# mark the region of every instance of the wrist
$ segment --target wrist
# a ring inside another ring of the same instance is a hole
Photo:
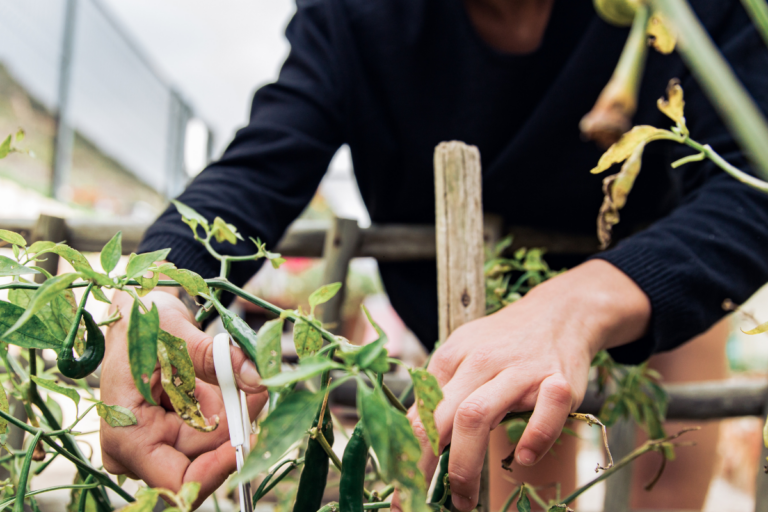
[[[526,297],[544,302],[550,310],[554,312],[557,321],[564,320],[570,325],[575,335],[587,343],[592,357],[601,350],[623,345],[639,339],[647,332],[651,316],[651,304],[647,296],[637,284],[619,269],[606,261],[597,259],[586,262],[534,288]]]

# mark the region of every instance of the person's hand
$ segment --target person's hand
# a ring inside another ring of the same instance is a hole
[[[160,384],[159,367],[151,376],[152,396],[159,405],[153,406],[146,402],[136,388],[130,372],[127,348],[127,317],[133,300],[127,293],[117,292],[112,303],[123,312],[124,318],[109,327],[106,342],[106,351],[101,374],[101,398],[105,404],[124,406],[134,413],[138,421],[135,426],[114,428],[101,421],[101,444],[104,468],[109,472],[143,480],[151,487],[163,487],[177,492],[183,483],[194,481],[202,483],[198,503],[220,486],[229,474],[236,469],[235,449],[230,445],[228,428],[221,394],[218,388],[213,364],[212,339],[198,329],[191,314],[179,299],[170,293],[155,290],[142,299],[147,303],[152,302],[158,305],[161,328],[186,341],[197,375],[195,394],[206,418],[220,417],[218,429],[208,433],[199,432],[185,424],[174,411]],[[248,400],[249,412],[252,418],[262,409],[267,397],[255,367],[245,356],[241,350],[232,348],[232,361],[238,386],[249,395]]]
[[[534,411],[515,451],[516,460],[524,466],[532,465],[545,455],[559,436],[569,414],[579,406],[585,394],[591,360],[599,350],[630,342],[642,336],[648,325],[651,309],[649,299],[636,284],[614,266],[602,260],[592,260],[538,286],[519,301],[490,316],[468,323],[456,330],[434,354],[427,369],[436,376],[445,396],[434,414],[440,436],[440,452],[450,442],[449,477],[453,503],[459,510],[470,511],[478,502],[481,470],[491,433],[509,411]],[[421,466],[429,482],[438,464],[414,407],[408,416],[423,448]],[[493,464],[508,454],[492,454]]]

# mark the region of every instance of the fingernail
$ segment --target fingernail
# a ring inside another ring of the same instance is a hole
[[[524,466],[530,466],[534,464],[536,460],[536,456],[533,451],[527,449],[523,449],[517,452],[517,457],[518,463]]]
[[[241,366],[239,373],[239,379],[242,386],[243,387],[251,388],[244,391],[257,391],[261,384],[261,378],[253,362],[246,359]]]

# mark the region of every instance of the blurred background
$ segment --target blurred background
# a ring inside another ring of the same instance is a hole
[[[30,153],[16,153],[0,161],[0,219],[36,219],[41,213],[65,218],[118,219],[130,223],[149,224],[207,163],[221,154],[237,129],[246,123],[253,93],[259,86],[275,80],[289,47],[282,34],[295,8],[294,0],[23,0],[0,0],[0,139],[22,127],[27,136],[20,146]],[[390,307],[379,280],[375,259],[353,259],[347,281],[348,291],[342,313],[347,337],[359,344],[375,337],[360,315],[359,304],[365,303],[391,339],[390,351],[416,364],[425,357],[417,342]],[[760,446],[760,420],[754,417],[724,421],[718,479],[711,489],[707,510],[750,510]],[[334,216],[355,219],[363,229],[371,223],[356,187],[348,148],[340,148],[303,219],[330,219]],[[282,306],[294,307],[321,283],[322,261],[308,258],[291,258],[280,271],[265,267],[248,286],[254,292]],[[734,329],[728,344],[728,359],[734,376],[752,378],[763,374],[768,366],[768,339],[765,335],[746,337],[739,327],[752,328],[751,320],[741,315],[733,317]],[[586,434],[579,480],[590,479],[600,448],[596,437]],[[768,319],[768,293],[760,293],[743,308],[761,320]],[[599,510],[602,490],[598,487],[581,500],[581,510]],[[83,438],[92,444],[98,461],[98,437]],[[51,503],[51,510],[64,510],[66,496],[62,496],[61,506]],[[73,475],[64,472],[56,478],[69,483]],[[106,313],[102,303],[94,303],[92,311]],[[52,485],[51,480],[34,486]]]

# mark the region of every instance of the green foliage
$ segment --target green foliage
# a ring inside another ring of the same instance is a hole
[[[58,384],[56,381],[42,378],[34,375],[30,375],[30,379],[39,386],[49,391],[61,394],[68,397],[74,402],[76,406],[79,406],[80,399],[80,395],[75,389]]]
[[[422,369],[410,369],[410,373],[414,387],[414,392],[417,409],[420,418],[429,439],[432,448],[435,455],[439,456],[439,434],[434,417],[434,413],[439,403],[443,398],[443,394],[434,375]]]
[[[322,347],[323,341],[322,337],[319,331],[311,324],[309,320],[301,318],[297,320],[294,325],[294,334],[293,339],[297,354],[301,358],[313,355]]]
[[[135,385],[147,402],[155,406],[157,404],[151,394],[150,380],[156,365],[158,354],[159,315],[156,304],[152,303],[152,309],[145,314],[140,312],[140,303],[137,299],[133,304],[127,332],[128,340],[128,353],[131,372]]]
[[[101,252],[100,259],[102,269],[108,274],[114,270],[122,254],[122,232],[118,231],[109,242],[107,242]]]
[[[257,336],[256,359],[258,371],[263,379],[268,379],[278,374],[281,370],[282,354],[281,343],[284,320],[280,318],[266,322],[260,329]]]
[[[130,410],[118,405],[106,405],[99,401],[96,405],[98,415],[111,427],[120,427],[129,426],[137,424],[137,420],[134,414]]]
[[[0,338],[4,342],[19,346],[25,348],[37,348],[42,349],[46,348],[57,349],[61,346],[61,340],[54,337],[41,319],[33,315],[28,315],[29,319],[14,330],[9,329],[17,325],[28,310],[7,302],[0,301],[0,330],[6,332]]]
[[[310,307],[310,316],[314,316],[315,307],[327,302],[337,294],[343,284],[339,282],[322,286],[311,294],[308,299]]]

